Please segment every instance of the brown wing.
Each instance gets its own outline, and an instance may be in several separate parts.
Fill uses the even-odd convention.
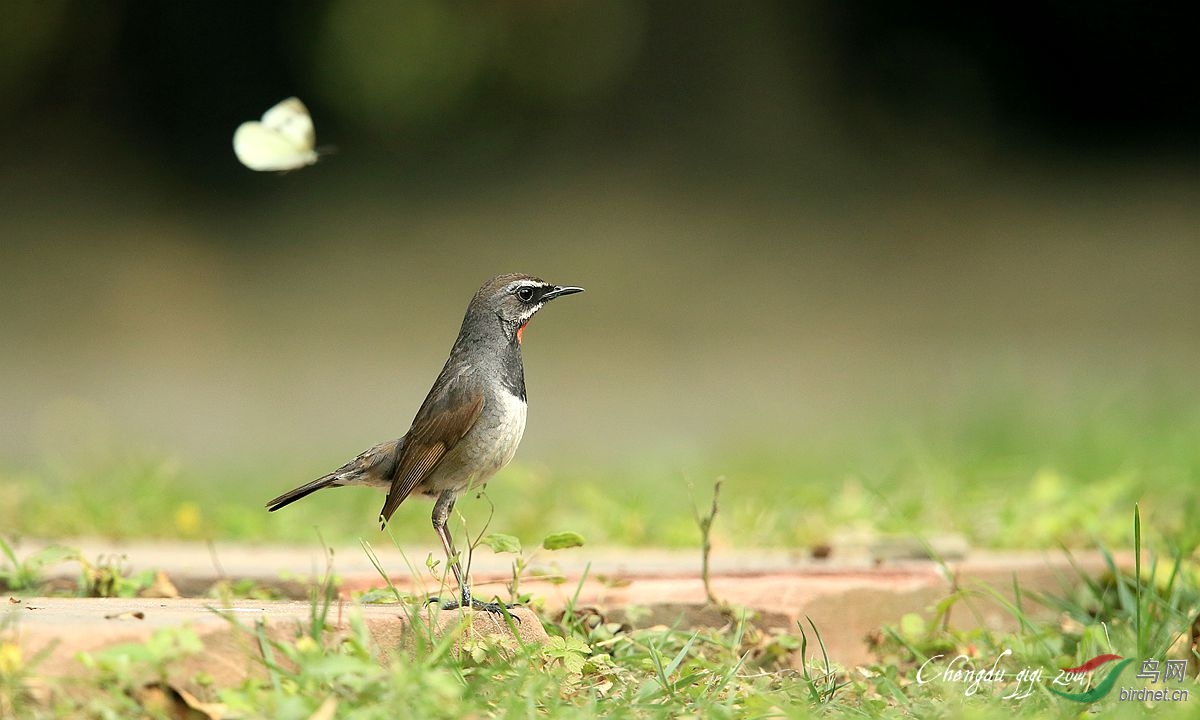
[[[463,381],[460,376],[447,381],[440,377],[423,404],[406,436],[401,456],[380,516],[381,524],[386,524],[397,508],[437,466],[448,452],[471,430],[481,413],[484,403],[483,391],[472,383]]]

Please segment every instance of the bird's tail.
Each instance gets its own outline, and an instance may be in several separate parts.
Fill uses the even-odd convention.
[[[266,504],[268,511],[275,511],[309,495],[318,490],[328,487],[336,487],[342,485],[338,481],[338,473],[334,472],[324,476],[289,491],[273,499]]]

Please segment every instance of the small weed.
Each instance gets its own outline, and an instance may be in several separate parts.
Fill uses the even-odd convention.
[[[811,618],[805,617],[813,632],[819,647],[821,655],[821,661],[818,667],[819,673],[814,674],[808,660],[808,634],[802,623],[797,622],[801,638],[800,649],[801,673],[808,689],[810,698],[814,704],[829,704],[839,689],[845,687],[848,683],[844,681],[839,681],[839,673],[834,670],[819,631]]]
[[[225,602],[235,599],[266,600],[278,600],[285,599],[289,596],[280,589],[253,579],[244,578],[239,580],[221,579],[214,583],[207,591],[207,596]]]
[[[712,526],[718,512],[719,494],[723,479],[719,479],[714,482],[711,507],[707,514],[702,515],[693,498],[693,513],[701,535],[702,568],[700,573],[708,602],[714,605],[722,605],[711,589],[710,574],[710,558],[712,549],[711,536]]]
[[[511,578],[508,587],[510,602],[525,604],[531,600],[530,596],[520,594],[520,581],[532,573],[532,566],[536,551],[526,554],[519,539],[514,536],[498,533],[490,533],[479,538],[479,543],[485,545],[498,554],[511,553],[515,555],[512,565]],[[579,534],[568,530],[547,535],[539,546],[541,550],[553,551],[584,546],[584,538]],[[542,574],[543,580],[559,576],[549,576]]]
[[[327,627],[327,617],[334,602],[338,597],[338,582],[333,570],[334,564],[334,551],[321,539],[322,545],[325,549],[326,559],[326,566],[325,571],[319,583],[312,585],[310,589],[310,620],[307,635],[315,641],[320,642]]]
[[[50,644],[28,657],[18,641],[18,637],[13,630],[16,616],[5,614],[0,616],[0,718],[21,717],[23,713],[31,713],[39,706],[30,690],[31,685],[36,682],[35,670],[46,658],[54,648],[54,644]]]
[[[142,591],[152,586],[155,580],[155,571],[145,570],[133,575],[126,566],[127,558],[123,555],[100,556],[94,564],[81,557],[77,559],[81,566],[80,592],[88,597],[121,598],[135,597]]]
[[[132,643],[113,646],[93,653],[83,652],[77,656],[84,666],[97,672],[99,684],[103,687],[122,689],[129,696],[152,681],[167,685],[169,672],[172,664],[188,656],[201,652],[204,648],[199,638],[194,631],[186,627],[158,629],[145,643]]]
[[[0,587],[9,592],[18,593],[33,593],[38,591],[44,580],[43,573],[46,568],[69,562],[80,562],[82,558],[77,550],[60,546],[48,546],[22,559],[18,557],[14,549],[4,538],[0,536],[0,551],[6,560],[0,567]]]

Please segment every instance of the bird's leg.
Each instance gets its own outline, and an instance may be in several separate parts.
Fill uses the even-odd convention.
[[[444,610],[465,607],[501,614],[505,614],[509,606],[494,602],[482,602],[472,597],[468,578],[461,566],[458,554],[454,548],[452,539],[448,529],[448,520],[456,500],[456,496],[450,489],[441,493],[436,501],[432,515],[432,524],[442,544],[452,571],[459,585],[460,597],[458,601],[451,600],[441,604]],[[440,598],[431,597],[429,603],[441,603]]]
[[[471,595],[467,579],[462,571],[457,551],[455,550],[448,526],[448,521],[456,500],[455,494],[448,490],[440,493],[432,514],[432,524],[442,544],[452,571],[460,589],[463,605],[469,604]]]

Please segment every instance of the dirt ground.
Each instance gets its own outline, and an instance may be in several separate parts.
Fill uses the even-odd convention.
[[[271,633],[292,634],[309,616],[308,588],[327,571],[330,561],[322,549],[184,544],[118,545],[97,541],[78,544],[85,558],[126,556],[127,571],[161,570],[171,582],[148,592],[169,597],[108,598],[12,597],[7,602],[6,632],[15,633],[28,656],[49,649],[41,671],[48,675],[70,675],[80,670],[76,654],[120,643],[141,642],[162,627],[190,626],[206,644],[205,671],[221,668],[232,678],[254,671],[243,630],[264,620]],[[820,630],[831,659],[847,667],[871,660],[867,637],[911,612],[925,615],[954,588],[990,587],[1008,596],[1015,577],[1024,592],[1032,590],[1063,594],[1079,582],[1078,572],[1061,553],[997,554],[970,552],[942,563],[872,552],[815,559],[778,551],[714,553],[710,589],[718,600],[748,615],[759,627],[796,630],[796,623],[809,617]],[[535,555],[520,588],[551,614],[573,602],[611,620],[636,625],[721,626],[729,617],[707,601],[698,552],[583,548]],[[398,604],[355,604],[355,592],[386,585],[361,548],[334,548],[332,563],[341,599],[330,613],[334,627],[344,627],[349,613],[359,611],[382,648],[397,647],[412,618]],[[401,591],[436,594],[438,588],[424,567],[430,548],[408,553],[379,548],[379,559]],[[471,563],[476,597],[507,596],[513,557],[479,551]],[[969,606],[955,612],[950,621],[958,627],[1013,628],[1014,620],[997,602],[977,593]],[[222,579],[248,580],[293,600],[216,599],[211,588]],[[546,637],[532,611],[518,609],[518,633],[528,642]],[[478,633],[508,632],[487,612],[467,620]],[[1074,563],[1091,574],[1106,569],[1100,554],[1078,554]],[[432,613],[430,627],[439,628],[458,613]]]

